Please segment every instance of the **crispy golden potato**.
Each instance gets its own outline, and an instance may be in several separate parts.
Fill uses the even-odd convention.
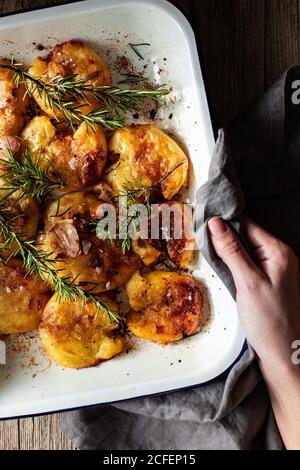
[[[163,132],[156,128],[150,125],[137,125],[125,127],[115,132],[109,142],[109,151],[120,158],[118,164],[113,166],[111,170],[107,175],[106,180],[112,187],[115,194],[121,191],[128,181],[134,183],[141,180],[145,185],[150,186],[157,184],[158,182],[179,164],[183,162],[172,174],[161,183],[161,190],[165,199],[170,200],[180,189],[186,181],[189,166],[187,157],[175,141]]]
[[[45,349],[50,357],[58,364],[64,367],[73,368],[81,368],[94,366],[101,361],[110,359],[123,351],[124,343],[123,338],[116,334],[117,324],[112,322],[104,311],[98,311],[93,303],[89,303],[83,306],[82,302],[77,302],[58,300],[55,294],[50,300],[45,309],[39,329],[40,338]],[[110,298],[102,297],[103,302],[115,312],[118,312],[118,306]]]
[[[111,81],[110,77],[110,73],[107,65],[101,57],[87,45],[80,41],[76,40],[71,40],[55,46],[51,52],[46,57],[42,57],[35,58],[29,70],[32,75],[43,80],[48,81],[59,76],[65,77],[71,75],[76,75],[90,78],[87,83],[94,86],[101,85],[110,85]],[[53,111],[45,102],[43,95],[39,96],[36,92],[34,98],[43,111],[53,118],[61,119],[61,117],[58,113]],[[85,106],[82,108],[83,112],[87,113],[92,109],[99,106],[99,102],[89,97],[90,106]]]
[[[82,123],[72,137],[68,136],[56,140],[49,145],[41,156],[41,160],[47,161],[51,161],[57,171],[65,184],[64,191],[76,191],[95,184],[99,181],[103,173],[106,162],[107,152],[107,145],[105,135],[101,126],[97,126],[95,132],[87,128],[85,123]]]
[[[161,251],[160,251],[153,246],[149,240],[139,239],[132,241],[132,247],[134,252],[140,257],[144,264],[144,265],[148,266],[157,262],[161,254]]]
[[[79,236],[79,243],[74,245],[66,255],[66,250],[62,248],[63,242],[58,241],[58,236],[53,232],[39,235],[38,242],[41,248],[49,252],[56,250],[56,254],[51,256],[53,259],[62,260],[55,263],[59,275],[63,276],[67,275],[74,279],[74,283],[80,284],[82,288],[88,290],[92,289],[94,293],[104,292],[125,286],[129,279],[140,265],[138,257],[131,253],[123,255],[121,249],[107,241],[98,240],[96,236],[92,236],[87,234]],[[80,251],[74,252],[72,249],[77,249],[77,245]],[[64,228],[63,230],[69,230]]]
[[[37,328],[40,322],[43,310],[50,297],[50,292],[43,282],[34,275],[28,276],[21,260],[14,259],[9,261],[7,265],[0,264],[0,334],[22,333],[30,331]]]
[[[52,201],[45,212],[44,221],[45,233],[40,235],[38,240],[44,250],[48,252],[56,252],[51,256],[64,261],[55,263],[60,275],[70,275],[87,290],[93,288],[93,292],[101,292],[115,289],[126,285],[131,276],[140,266],[139,258],[133,253],[123,255],[120,247],[107,240],[101,240],[97,238],[94,228],[89,223],[101,217],[101,204],[94,195],[89,193],[78,192],[64,195],[59,201]]]
[[[195,250],[195,243],[193,231],[193,222],[192,211],[189,206],[178,201],[168,201],[156,205],[152,209],[152,214],[149,221],[149,233],[154,238],[150,239],[139,239],[133,241],[132,246],[135,253],[139,255],[143,262],[147,266],[153,264],[158,261],[161,254],[167,253],[170,259],[181,268],[186,268],[192,260]]]
[[[21,149],[23,153],[28,149],[32,158],[35,159],[41,155],[42,151],[46,149],[51,143],[55,139],[56,133],[55,127],[52,124],[50,119],[46,116],[35,116],[26,126],[22,132],[21,137]]]
[[[22,132],[22,145],[23,153],[27,147],[34,159],[39,157],[39,164],[50,176],[54,169],[58,173],[65,184],[64,191],[76,191],[95,184],[99,182],[105,167],[107,154],[107,146],[105,134],[101,126],[96,126],[95,131],[89,130],[83,122],[75,132],[73,136],[69,135],[58,137],[52,124],[49,117],[44,116],[35,116]]]
[[[197,284],[191,277],[173,272],[156,271],[141,275],[138,271],[127,284],[127,292],[130,305],[132,309],[128,314],[126,320],[128,327],[132,333],[139,337],[156,342],[160,344],[165,344],[178,341],[197,332],[200,328],[203,317],[203,297],[200,289]]]
[[[193,231],[193,222],[192,211],[189,206],[177,201],[170,202],[165,202],[160,205],[160,210],[163,211],[167,210],[166,214],[168,214],[168,210],[170,210],[170,225],[167,230],[168,234],[165,238],[168,255],[172,261],[182,268],[186,268],[192,260],[195,250],[195,241]]]
[[[1,64],[9,64],[9,61],[3,60],[0,63],[0,159],[5,160],[7,155],[7,151],[10,150],[13,154],[17,154],[20,146],[19,135],[24,125],[25,119],[28,109],[28,98],[24,97],[26,89],[23,85],[16,86],[13,79],[13,72],[7,69],[1,68]],[[0,167],[0,174],[6,173],[7,169],[5,163],[1,160]]]
[[[94,194],[97,195],[97,196],[100,201],[107,202],[111,202],[112,194],[112,188],[106,183],[102,181],[96,185],[92,188]]]
[[[88,222],[99,218],[101,213],[101,203],[93,193],[87,192],[72,192],[64,195],[58,199],[51,202],[45,207],[43,217],[45,231],[51,231],[59,223],[63,221],[73,221],[77,224],[82,225],[83,230]]]
[[[16,203],[12,204],[13,200],[18,197],[19,193],[17,192],[6,200],[2,205],[7,209],[6,217],[15,232],[21,239],[25,240],[29,239],[34,241],[38,228],[40,215],[38,202],[30,196],[24,196]],[[4,244],[6,240],[2,237],[0,237],[0,253],[3,258],[8,258],[13,253],[17,246],[15,242],[9,246]],[[1,193],[3,196],[3,191]]]
[[[10,62],[6,60],[2,60],[0,63],[0,138],[11,136],[19,136],[23,128],[25,119],[28,109],[28,97],[24,98],[25,92],[26,91],[24,85],[20,85],[17,87],[13,80],[13,72],[7,69],[1,68],[1,64],[9,64]]]

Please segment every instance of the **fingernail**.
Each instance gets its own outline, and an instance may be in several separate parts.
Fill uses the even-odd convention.
[[[228,228],[226,224],[222,219],[218,217],[213,217],[215,218],[210,219],[208,223],[208,227],[210,232],[212,236],[217,237],[224,235],[227,232]]]

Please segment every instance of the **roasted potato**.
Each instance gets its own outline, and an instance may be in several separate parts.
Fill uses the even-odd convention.
[[[52,201],[45,212],[44,225],[45,231],[39,238],[42,248],[48,252],[56,251],[52,256],[63,261],[54,263],[60,275],[70,275],[87,290],[93,288],[93,292],[102,292],[124,286],[133,274],[140,266],[139,258],[133,253],[123,255],[120,247],[108,240],[101,240],[97,238],[94,228],[89,227],[91,222],[101,217],[101,204],[93,194],[78,192],[62,196],[59,201]]]
[[[25,240],[29,239],[34,240],[38,229],[40,213],[38,202],[30,196],[24,196],[16,202],[13,202],[15,198],[18,198],[20,192],[16,192],[4,202],[2,203],[2,207],[6,208],[5,217],[12,227],[14,231],[21,239]],[[3,258],[8,258],[15,250],[18,244],[6,245],[6,238],[0,237],[0,253]],[[1,195],[5,194],[2,190]]]
[[[137,239],[132,241],[132,246],[133,250],[141,259],[144,265],[148,266],[157,262],[161,254],[161,251],[154,247],[149,240],[139,239]]]
[[[64,367],[73,368],[81,368],[94,366],[101,361],[110,359],[123,351],[124,345],[123,338],[116,334],[118,324],[111,322],[105,311],[98,311],[93,303],[89,303],[83,306],[82,302],[76,302],[59,300],[55,294],[50,300],[45,308],[39,330],[40,338],[45,349],[50,357],[58,364]],[[109,298],[103,297],[102,301],[116,313],[119,307]]]
[[[111,85],[110,73],[107,65],[104,61],[92,48],[80,41],[76,40],[71,40],[55,46],[51,52],[45,57],[41,57],[35,58],[29,70],[32,75],[43,80],[48,81],[59,76],[65,77],[71,75],[90,78],[87,82],[88,85]],[[35,93],[34,97],[41,109],[52,118],[61,119],[60,115],[49,107],[43,98],[43,94],[39,95]],[[86,105],[81,108],[86,113],[99,106],[99,102],[89,96],[89,101],[90,105]],[[78,106],[84,104],[84,102],[78,102]]]
[[[152,214],[149,220],[149,233],[154,238],[148,239],[142,239],[134,240],[132,244],[134,252],[138,254],[143,262],[147,266],[153,264],[158,261],[161,254],[167,253],[170,259],[181,268],[186,268],[190,263],[193,257],[195,250],[195,243],[193,231],[193,222],[192,211],[189,206],[178,201],[169,201],[155,205],[152,209]]]
[[[165,202],[160,204],[160,211],[162,214],[165,210],[166,217],[166,221],[171,221],[168,227],[165,226],[164,218],[161,219],[162,226],[161,227],[161,232],[165,231],[165,241],[168,255],[172,261],[182,268],[186,268],[192,260],[195,250],[195,241],[193,231],[193,221],[192,212],[189,206],[177,201],[170,202]],[[170,217],[168,220],[168,213],[170,213]]]
[[[54,169],[58,173],[65,184],[63,190],[66,191],[76,191],[95,184],[99,182],[105,167],[107,154],[107,146],[105,134],[101,126],[96,126],[95,130],[88,129],[85,123],[82,123],[73,135],[56,136],[55,129],[48,117],[44,116],[36,117],[27,125],[22,134],[22,148],[24,152],[27,147],[34,158],[38,158],[39,164],[50,176]]]
[[[128,314],[126,320],[128,327],[132,333],[139,337],[162,344],[172,343],[180,340],[186,336],[190,336],[198,331],[201,325],[203,318],[203,298],[200,287],[191,277],[173,272],[158,271],[154,271],[147,274],[142,275],[137,271],[127,285],[127,292],[130,305],[132,309]]]
[[[74,221],[77,225],[81,225],[83,230],[87,223],[95,219],[98,220],[102,213],[101,208],[101,203],[93,193],[87,192],[72,192],[64,195],[57,199],[52,201],[45,207],[43,215],[44,229],[46,231],[51,231],[59,223],[66,221]]]
[[[35,116],[26,126],[23,130],[21,136],[21,149],[23,154],[27,148],[28,149],[32,158],[36,160],[47,147],[54,141],[56,134],[55,128],[51,122],[50,118],[46,116]]]
[[[24,85],[17,86],[13,79],[14,73],[8,69],[1,68],[1,64],[9,64],[10,62],[3,59],[0,63],[0,138],[2,143],[4,137],[11,136],[15,137],[19,136],[23,128],[25,119],[28,109],[28,98],[24,96],[26,91]]]
[[[106,181],[111,185],[115,194],[118,194],[128,182],[134,183],[140,181],[147,186],[157,185],[168,173],[174,170],[159,186],[165,199],[170,200],[180,189],[186,182],[189,164],[185,154],[175,141],[163,132],[156,128],[150,125],[137,125],[125,127],[116,131],[113,135],[109,142],[109,150],[114,156],[119,158],[118,164],[113,166],[106,177]],[[182,162],[182,165],[176,169],[174,168]]]
[[[24,96],[26,91],[24,86],[22,85],[17,86],[13,79],[13,72],[8,69],[1,68],[1,65],[9,64],[9,61],[2,60],[0,63],[0,159],[2,160],[0,163],[0,175],[6,172],[7,168],[3,160],[5,160],[9,149],[14,154],[18,153],[20,145],[19,136],[24,124],[28,108],[28,98]]]
[[[0,295],[1,299],[0,306],[0,334],[22,333],[30,331],[37,328],[40,322],[43,310],[51,295],[49,290],[42,281],[34,275],[28,276],[21,260],[13,259],[6,264],[0,264]]]

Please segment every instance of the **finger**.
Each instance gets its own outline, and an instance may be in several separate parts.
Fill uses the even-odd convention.
[[[272,278],[275,272],[280,273],[286,269],[287,264],[291,264],[292,261],[298,262],[297,258],[290,247],[275,237],[267,231],[263,229],[250,219],[247,218],[244,229],[247,238],[252,248],[253,246],[253,254],[259,265],[268,277]]]
[[[208,226],[213,247],[216,253],[229,268],[233,276],[236,285],[240,284],[244,281],[246,282],[250,280],[259,273],[259,270],[246,251],[238,237],[228,225],[219,217],[215,217],[208,222]]]
[[[277,240],[273,235],[254,222],[253,220],[247,217],[245,217],[245,232],[247,236],[249,243],[255,248],[259,247],[263,245],[270,244]]]
[[[255,257],[260,263],[263,263],[271,260],[277,257],[279,251],[283,248],[284,244],[279,240],[267,231],[259,226],[255,222],[248,218],[246,218],[244,229],[245,235],[251,247],[253,248]]]

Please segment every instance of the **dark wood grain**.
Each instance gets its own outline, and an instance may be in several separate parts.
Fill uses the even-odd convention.
[[[255,99],[289,66],[300,61],[300,0],[172,0],[185,13],[192,22],[197,36],[201,41],[204,68],[206,73],[213,114],[220,125],[224,125],[236,117]],[[15,421],[0,422],[0,449],[63,449],[74,448],[68,439],[64,437],[59,428],[60,414],[44,417]],[[1,0],[0,5],[0,14],[67,3],[63,0]]]
[[[300,17],[299,19],[300,0],[266,0],[266,59],[265,64],[266,80],[265,85],[268,86],[285,70],[292,65],[300,61],[299,53],[300,49],[299,44],[300,37],[299,33]]]
[[[23,11],[38,8],[57,5],[67,3],[63,0],[2,0],[1,3],[0,10],[1,14],[11,13],[18,11]]]
[[[172,0],[171,3],[172,3],[177,7],[178,7],[190,20],[192,15],[191,2],[190,0]]]
[[[22,0],[22,7],[24,10],[29,9],[40,8],[44,7],[57,5],[65,3],[68,3],[61,0]]]
[[[12,12],[21,10],[22,8],[22,3],[24,3],[20,0],[3,0],[1,1],[0,10],[1,14],[4,14]]]
[[[199,1],[192,1],[197,33],[200,37],[209,92],[211,99],[213,113],[220,126],[237,116],[255,98],[264,91],[265,35],[265,0],[229,0],[223,1],[217,0]]]

